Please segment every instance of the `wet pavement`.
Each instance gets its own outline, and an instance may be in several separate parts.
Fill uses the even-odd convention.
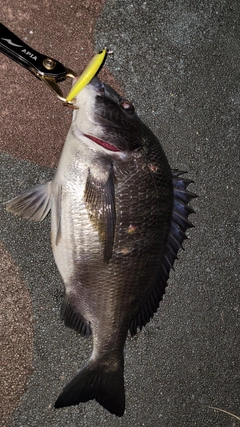
[[[240,7],[238,1],[185,2],[145,1],[52,2],[45,0],[34,5],[28,0],[18,3],[14,0],[6,0],[1,9],[1,22],[37,51],[48,54],[80,74],[94,53],[106,46],[114,51],[114,59],[108,59],[101,77],[133,102],[141,118],[157,135],[167,155],[171,167],[189,171],[187,176],[196,182],[189,188],[200,196],[191,203],[197,213],[191,218],[196,228],[190,231],[170,279],[166,295],[154,319],[134,338],[128,338],[125,350],[126,411],[121,420],[110,414],[94,401],[55,411],[53,405],[63,386],[91,355],[92,343],[64,326],[59,318],[63,287],[61,278],[54,263],[50,242],[50,217],[38,224],[23,220],[7,213],[1,202],[0,243],[0,314],[1,336],[0,371],[0,425],[8,427],[122,426],[203,427],[210,426],[227,427],[240,425],[234,415],[240,417],[240,300],[239,293],[240,251],[239,224],[240,112],[240,85],[239,80],[240,58]],[[0,179],[1,201],[5,202],[25,188],[52,178],[71,122],[72,111],[61,105],[47,87],[29,72],[1,54],[1,121],[0,140],[1,158]],[[229,411],[231,415],[209,407]],[[62,86],[69,91],[69,83]]]

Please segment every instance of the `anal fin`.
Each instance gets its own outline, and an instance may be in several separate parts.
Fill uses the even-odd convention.
[[[90,325],[84,318],[82,315],[75,310],[73,305],[71,302],[70,298],[66,293],[65,295],[62,304],[60,316],[61,318],[64,322],[66,326],[76,331],[82,335],[82,336],[89,337],[92,333]]]

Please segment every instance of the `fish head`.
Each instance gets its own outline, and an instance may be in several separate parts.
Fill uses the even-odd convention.
[[[113,89],[108,85],[103,83],[98,77],[94,77],[90,83],[77,95],[75,104],[77,107],[73,114],[73,130],[76,136],[83,135],[97,144],[99,149],[116,152],[129,152],[139,150],[143,145],[141,128],[143,124],[137,115],[131,102],[122,97]]]

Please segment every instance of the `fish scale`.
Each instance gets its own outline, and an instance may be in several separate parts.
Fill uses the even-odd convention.
[[[65,285],[65,293],[61,310],[61,318],[66,325],[86,337],[93,336],[93,352],[88,362],[63,389],[55,404],[55,408],[74,405],[94,399],[110,412],[122,417],[125,407],[124,376],[124,360],[123,351],[128,331],[133,335],[147,323],[157,310],[166,288],[170,271],[185,238],[187,229],[193,227],[188,218],[194,210],[187,204],[196,196],[186,188],[192,182],[181,177],[182,172],[170,169],[167,159],[157,138],[139,119],[131,103],[122,98],[110,87],[95,77],[77,96],[73,119],[53,181],[27,190],[9,202],[7,208],[10,212],[38,221],[43,220],[51,209],[51,230],[53,254]]]

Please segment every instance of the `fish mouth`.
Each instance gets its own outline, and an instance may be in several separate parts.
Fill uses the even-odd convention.
[[[94,136],[88,134],[84,134],[84,136],[88,138],[99,145],[108,150],[114,152],[120,152],[122,151],[115,146]]]
[[[105,91],[105,86],[103,82],[96,76],[95,75],[91,81],[90,81],[89,85],[93,87],[95,91],[96,92],[101,96],[103,96]]]
[[[82,132],[77,126],[75,122],[75,132],[80,133],[100,146],[109,151],[114,152],[122,152],[119,148],[112,144],[93,135]],[[92,124],[106,128],[116,128],[120,130],[121,126],[113,122],[105,117],[102,117],[95,113],[94,115],[88,114],[88,119]],[[105,84],[96,76],[89,82],[89,87],[95,92],[95,96],[101,98],[105,98]]]

